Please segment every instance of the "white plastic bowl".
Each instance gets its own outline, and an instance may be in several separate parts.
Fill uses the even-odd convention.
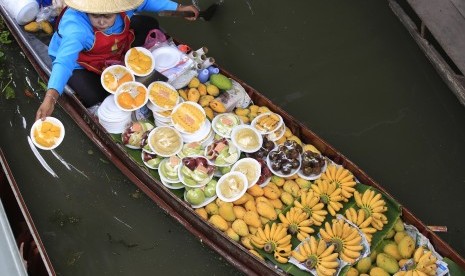
[[[229,172],[221,177],[218,181],[216,188],[216,193],[218,197],[219,198],[223,201],[228,202],[232,202],[238,199],[243,196],[248,188],[248,182],[246,177],[243,173],[237,172]],[[228,185],[227,180],[231,177],[237,177],[242,183],[243,184],[241,188],[234,196],[230,197],[223,195],[221,188],[224,185]]]
[[[148,142],[149,146],[154,153],[160,156],[164,157],[168,157],[173,156],[177,154],[181,151],[183,145],[183,141],[182,137],[178,131],[172,127],[168,126],[158,126],[153,129],[149,134],[148,138]],[[175,148],[168,152],[161,152],[156,148],[155,141],[155,135],[162,130],[167,130],[171,132],[178,137],[179,146]]]
[[[145,48],[141,47],[133,47],[126,52],[125,57],[125,64],[128,69],[136,76],[146,76],[152,73],[155,67],[155,61],[153,57],[151,52]],[[134,70],[128,62],[128,59],[131,51],[135,50],[134,49],[139,50],[137,51],[141,52],[146,56],[151,59],[151,65],[150,69],[146,72],[142,73],[139,73],[135,71]]]
[[[31,128],[30,133],[30,137],[35,146],[43,150],[50,150],[54,149],[60,145],[64,138],[65,133],[65,129],[64,126],[61,121],[56,118],[52,117],[46,117],[44,121],[40,120],[35,121]],[[34,131],[36,128],[39,132],[41,127],[44,122],[49,122],[56,126],[60,127],[60,134],[58,138],[56,138],[53,145],[49,147],[46,147],[38,143],[34,135]]]
[[[132,77],[130,81],[135,81],[134,73],[124,66],[120,65],[113,65],[108,67],[102,72],[101,77],[101,83],[104,89],[108,92],[112,94],[114,94],[119,86],[123,83],[119,84],[118,84],[117,88],[113,90],[109,88],[105,85],[104,80],[105,75],[110,74],[111,74],[115,77],[117,82],[126,74],[128,74]]]
[[[145,105],[148,101],[148,91],[146,87],[141,83],[135,81],[133,82],[127,82],[118,87],[117,92],[116,90],[114,99],[115,103],[121,110],[126,111],[134,111],[140,108]],[[139,87],[143,88],[144,92],[144,102],[139,105],[135,106],[132,108],[125,108],[120,105],[118,101],[119,96],[124,92],[129,92],[134,99],[139,93],[140,93],[137,88]]]
[[[258,151],[262,146],[263,142],[263,138],[261,134],[253,127],[249,125],[238,125],[233,128],[231,134],[231,140],[232,142],[240,151],[248,153],[252,153]],[[237,136],[241,131],[246,131],[250,133],[250,135],[252,135],[251,139],[258,139],[258,144],[254,147],[246,147],[244,144],[240,143]]]
[[[257,116],[257,117],[252,120],[251,125],[253,127],[260,133],[264,135],[267,134],[274,132],[279,129],[282,125],[284,123],[282,118],[279,114],[272,112],[267,112]],[[272,114],[276,115],[279,119],[279,121],[274,128],[267,131],[258,129],[257,130],[256,125],[261,118],[272,115]]]
[[[192,102],[188,101],[179,104],[174,108],[172,113],[171,116],[171,120],[173,124],[176,129],[183,133],[190,134],[194,134],[201,130],[204,125],[206,122],[206,115],[204,110],[199,104]],[[173,117],[179,109],[185,107],[183,106],[190,105],[199,110],[203,115],[203,117],[199,123],[199,128],[195,131],[191,132],[187,130],[180,125],[176,123],[176,118],[173,118]]]
[[[259,162],[253,158],[244,158],[239,160],[232,166],[231,171],[233,172],[235,171],[243,173],[247,177],[248,183],[248,188],[249,188],[256,184],[261,175],[261,166]],[[244,165],[242,164],[248,163],[250,167],[245,173],[240,170],[239,171],[239,166]],[[252,171],[252,170],[255,171],[255,177],[250,179],[248,174]]]
[[[160,111],[160,112],[169,110],[173,110],[175,107],[180,101],[179,102],[180,97],[178,92],[177,91],[173,86],[166,82],[160,81],[156,81],[151,83],[148,87],[149,99],[152,105],[152,111]],[[172,93],[175,93],[176,97],[175,104],[172,105],[174,106],[161,106],[157,103],[155,102],[154,97],[153,99],[155,93],[159,93],[159,91],[152,91],[152,90],[155,85],[160,85],[165,87],[165,89],[166,89]]]

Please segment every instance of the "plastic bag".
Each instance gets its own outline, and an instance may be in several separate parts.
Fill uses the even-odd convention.
[[[51,5],[52,6],[41,7],[36,17],[36,22],[47,21],[51,21],[52,18],[56,17],[59,13],[59,11],[55,6]]]

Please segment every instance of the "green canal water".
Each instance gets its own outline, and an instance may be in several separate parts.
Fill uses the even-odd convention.
[[[208,56],[214,57],[219,64],[271,99],[340,151],[386,189],[404,206],[409,209],[428,225],[445,225],[449,231],[439,235],[464,257],[465,246],[463,213],[465,209],[465,109],[443,82],[411,37],[389,8],[386,1],[271,1],[223,1],[212,20],[191,22],[176,18],[160,18],[162,28],[193,48],[208,47]],[[136,189],[99,151],[68,116],[58,107],[53,114],[65,124],[66,134],[63,144],[54,152],[39,152],[58,176],[54,177],[41,167],[26,139],[40,101],[25,92],[42,93],[37,74],[15,44],[2,49],[7,53],[1,69],[12,73],[16,98],[7,100],[0,95],[0,146],[5,153],[54,266],[59,275],[213,275],[240,274],[234,268],[199,241]],[[202,8],[207,7],[213,1],[198,1]]]

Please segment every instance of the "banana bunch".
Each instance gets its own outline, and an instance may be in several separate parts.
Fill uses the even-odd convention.
[[[314,233],[314,229],[310,227],[312,224],[312,219],[309,218],[309,215],[300,208],[292,207],[284,216],[281,212],[279,215],[279,218],[282,223],[284,227],[287,227],[289,233],[292,235],[298,234],[296,235],[300,242],[309,237],[311,233]]]
[[[341,194],[342,189],[336,187],[336,185],[320,178],[316,180],[314,184],[311,185],[311,188],[314,192],[315,196],[319,197],[320,201],[326,205],[329,212],[332,216],[335,216],[337,211],[339,211],[343,206],[341,202],[345,198]]]
[[[323,221],[324,221],[328,212],[324,209],[325,205],[320,200],[319,196],[315,195],[313,190],[306,192],[302,192],[300,200],[294,200],[294,206],[300,208],[307,213],[312,220],[314,225],[321,226]]]
[[[437,259],[433,254],[432,256],[432,251],[426,249],[422,247],[420,247],[415,250],[413,257],[415,264],[415,268],[411,270],[402,271],[395,274],[401,275],[412,276],[416,275],[420,276],[424,276],[428,275],[432,276],[436,275],[437,265],[436,266]],[[403,274],[400,272],[406,272]]]
[[[337,272],[336,268],[337,268],[339,264],[337,260],[338,254],[334,252],[335,247],[332,243],[330,246],[327,246],[325,241],[321,240],[317,241],[312,235],[309,239],[305,240],[300,244],[298,248],[292,251],[292,255],[295,259],[304,264],[307,268],[316,270],[318,276],[329,276],[333,275]]]
[[[418,247],[414,253],[413,257],[415,264],[414,268],[404,271],[399,271],[394,274],[394,276],[432,276],[436,275],[437,265],[436,266],[437,259],[433,254],[432,256],[432,251],[426,249],[422,247]]]
[[[321,179],[326,180],[331,183],[335,184],[337,188],[341,188],[342,189],[341,193],[344,198],[345,203],[352,197],[355,190],[354,186],[356,185],[354,177],[350,171],[346,169],[342,166],[337,167],[336,165],[329,165],[324,173],[321,177]]]
[[[350,221],[359,227],[359,228],[365,235],[367,240],[371,245],[372,235],[378,230],[369,226],[371,226],[372,217],[366,217],[366,212],[361,209],[358,210],[358,213],[354,208],[350,207],[352,208],[347,209],[345,213],[345,217]]]
[[[334,244],[335,248],[335,252],[339,253],[339,257],[346,262],[352,264],[355,262],[360,255],[363,248],[361,244],[362,239],[357,230],[353,227],[343,220],[333,220],[332,225],[328,222],[325,223],[325,227],[320,228],[320,234],[323,240],[329,243]]]
[[[382,198],[381,193],[377,193],[371,189],[367,189],[362,195],[357,191],[354,192],[354,196],[357,206],[365,212],[367,217],[372,217],[371,225],[378,230],[382,229],[384,225],[388,223],[387,217],[383,213],[387,211],[386,202]]]
[[[290,243],[291,239],[291,235],[287,235],[287,228],[282,224],[273,223],[272,225],[266,224],[264,228],[258,228],[256,233],[251,237],[251,241],[254,246],[263,250],[268,253],[274,253],[274,257],[278,262],[283,263],[288,263],[288,258],[291,254],[292,243]]]

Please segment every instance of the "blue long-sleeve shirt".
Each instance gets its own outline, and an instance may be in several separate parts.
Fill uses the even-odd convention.
[[[59,34],[55,32],[50,42],[48,52],[52,59],[52,72],[48,84],[48,89],[54,89],[58,91],[61,96],[65,86],[71,76],[74,69],[83,69],[77,62],[78,56],[81,51],[91,49],[95,39],[93,28],[86,13],[69,8],[62,17],[59,26]],[[135,12],[146,11],[150,11],[155,12],[163,10],[176,10],[178,3],[168,0],[145,0],[139,7],[134,10],[125,11],[129,17],[133,16]],[[105,32],[107,34],[119,33],[123,30],[124,24],[123,18],[118,14],[112,27],[108,28]]]

